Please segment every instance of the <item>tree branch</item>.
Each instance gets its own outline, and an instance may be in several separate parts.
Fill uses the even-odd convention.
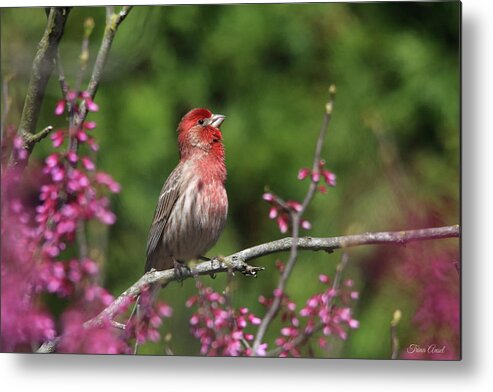
[[[34,59],[27,91],[18,131],[24,142],[24,146],[28,153],[28,158],[36,143],[46,135],[40,137],[36,137],[35,131],[46,87],[55,65],[55,60],[58,49],[58,45],[63,35],[66,21],[70,10],[68,7],[51,7],[49,11],[47,23],[43,36],[38,45],[38,49]],[[16,160],[12,154],[10,162],[10,166],[17,166],[21,164],[21,161]],[[27,163],[27,159],[22,161],[23,166]]]
[[[299,249],[317,251],[321,250],[331,252],[336,249],[367,245],[387,244],[394,245],[404,245],[410,242],[422,241],[457,237],[461,234],[459,225],[442,227],[421,229],[416,230],[385,232],[365,233],[354,235],[322,238],[314,237],[305,237],[299,238],[297,245]],[[291,237],[287,237],[282,239],[263,244],[246,249],[228,257],[234,257],[246,262],[253,259],[270,254],[285,251],[291,248],[293,241]]]
[[[278,240],[245,249],[225,257],[220,257],[200,263],[187,270],[183,269],[180,276],[175,275],[174,269],[159,271],[151,271],[142,276],[139,280],[126,290],[98,315],[84,324],[85,327],[94,327],[103,325],[107,321],[112,323],[115,316],[131,302],[136,300],[142,291],[147,288],[153,283],[159,283],[164,286],[171,282],[201,275],[212,275],[224,272],[239,272],[248,276],[254,276],[265,268],[248,265],[247,261],[271,254],[286,251],[291,249],[293,242],[291,236]],[[297,247],[303,250],[317,251],[321,250],[331,252],[336,249],[367,245],[387,244],[394,245],[404,245],[411,242],[460,237],[460,225],[451,226],[404,231],[365,233],[356,235],[322,238],[308,237],[298,238]],[[43,344],[37,352],[47,353],[55,351],[59,339],[58,338]]]

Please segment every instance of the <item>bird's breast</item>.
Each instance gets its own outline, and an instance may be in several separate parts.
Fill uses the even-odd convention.
[[[200,176],[190,176],[185,182],[184,187],[169,218],[163,237],[164,245],[169,249],[170,253],[176,260],[183,261],[194,259],[206,253],[217,241],[225,225],[228,208],[227,194],[222,181],[213,178]]]

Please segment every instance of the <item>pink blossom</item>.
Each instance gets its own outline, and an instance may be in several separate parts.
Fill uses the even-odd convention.
[[[94,150],[95,152],[99,150],[99,145],[96,143],[94,138],[93,137],[89,137],[87,141],[87,143],[93,152]]]
[[[57,130],[56,132],[52,133],[52,135],[50,137],[53,143],[52,143],[55,148],[57,148],[61,146],[63,144],[65,136],[63,130]]]
[[[94,164],[90,159],[89,157],[83,157],[82,160],[82,162],[86,170],[91,171],[95,169],[95,165]]]
[[[259,325],[261,323],[261,319],[257,317],[252,314],[249,315],[249,320],[252,325]]]
[[[274,297],[279,298],[283,296],[283,293],[281,289],[277,288],[273,291],[273,293]]]
[[[328,185],[333,187],[336,186],[336,175],[333,173],[327,170],[323,170],[322,173],[323,176],[325,180]]]
[[[114,193],[116,193],[120,192],[121,188],[120,184],[113,179],[109,174],[102,172],[98,172],[96,175],[96,182],[102,185],[103,185],[107,186],[110,191]]]
[[[65,99],[62,99],[57,102],[54,113],[55,115],[59,116],[64,113],[66,103]]]
[[[267,347],[267,343],[262,343],[264,344],[260,344],[258,348],[257,347],[256,355],[259,356],[266,356],[267,352],[266,353]]]
[[[277,220],[279,228],[279,229],[281,232],[282,233],[286,233],[288,230],[288,219],[286,215],[280,215]]]
[[[88,140],[88,136],[87,135],[84,131],[80,130],[76,132],[76,138],[82,143],[87,141]]]
[[[96,262],[87,258],[82,261],[82,267],[85,273],[86,273],[89,275],[97,275],[99,271],[99,268]]]
[[[305,179],[310,173],[312,171],[308,168],[301,168],[298,173],[297,179],[301,180]]]
[[[65,176],[65,170],[60,167],[56,166],[52,168],[51,172],[52,178],[54,182],[59,182],[63,180]]]
[[[308,220],[304,219],[301,222],[301,227],[306,230],[310,230],[311,228],[311,224]]]
[[[158,313],[162,316],[168,318],[170,318],[171,317],[173,313],[173,309],[168,304],[164,303],[158,303],[157,308],[158,306]]]
[[[301,212],[302,208],[302,204],[296,201],[290,200],[285,203],[290,207],[290,208],[297,212]]]
[[[58,154],[55,153],[50,155],[45,159],[45,163],[48,168],[52,168],[58,165]]]
[[[359,327],[359,321],[358,321],[354,319],[350,319],[348,323],[351,328],[355,329]]]
[[[83,122],[83,128],[87,129],[88,130],[92,130],[96,128],[96,122],[94,121],[85,121],[87,122]]]
[[[325,284],[329,283],[329,278],[328,276],[324,274],[320,274],[319,277],[320,282],[325,283]]]
[[[72,163],[76,163],[78,161],[78,157],[75,151],[69,151],[67,154],[67,159]]]
[[[99,109],[98,105],[94,103],[91,96],[87,91],[83,91],[81,94],[81,96],[84,100],[86,104],[87,109],[90,111],[95,112],[99,110]]]

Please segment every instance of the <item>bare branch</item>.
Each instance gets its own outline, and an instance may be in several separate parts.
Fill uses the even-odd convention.
[[[289,237],[248,248],[225,257],[220,257],[200,263],[187,270],[183,269],[180,276],[175,275],[175,271],[171,269],[162,271],[151,271],[142,276],[139,280],[126,290],[98,315],[84,324],[85,327],[101,326],[107,321],[112,322],[113,318],[130,302],[135,301],[142,291],[154,283],[159,283],[164,286],[173,281],[182,280],[201,275],[212,275],[225,272],[232,273],[239,272],[247,276],[254,276],[265,268],[248,265],[247,261],[278,252],[290,250],[294,239]],[[460,233],[459,225],[415,230],[407,231],[367,233],[348,236],[320,238],[308,237],[298,238],[297,245],[298,249],[317,251],[321,250],[331,252],[336,249],[353,247],[357,246],[382,244],[401,245],[411,242],[459,237]],[[37,352],[54,352],[58,341],[45,342]]]
[[[58,49],[58,45],[63,35],[66,22],[70,9],[65,7],[51,7],[49,11],[47,23],[43,36],[38,45],[38,49],[34,59],[21,118],[18,130],[18,134],[23,138],[28,155],[28,158],[35,144],[43,138],[32,138],[35,132],[46,87],[53,70]],[[18,162],[12,154],[10,162],[10,166],[26,165],[28,159]]]

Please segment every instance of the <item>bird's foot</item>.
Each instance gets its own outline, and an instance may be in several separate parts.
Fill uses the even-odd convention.
[[[190,268],[185,264],[179,261],[175,260],[173,260],[174,266],[174,273],[176,277],[178,282],[180,282],[182,286],[183,285],[183,281],[186,275],[190,274]]]

